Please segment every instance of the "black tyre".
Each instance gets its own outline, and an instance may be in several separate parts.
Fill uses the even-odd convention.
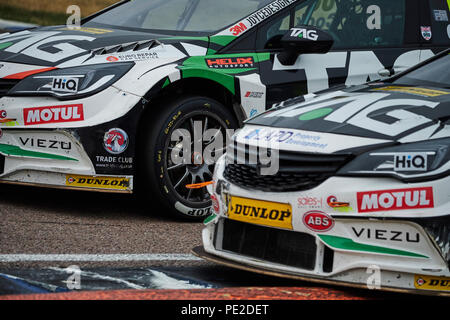
[[[201,184],[212,180],[214,164],[204,158],[204,149],[213,142],[216,147],[220,143],[220,148],[215,149],[217,153],[213,152],[213,156],[224,152],[226,144],[227,129],[236,129],[239,125],[233,114],[222,104],[212,99],[199,96],[190,96],[181,98],[150,111],[147,116],[142,127],[140,163],[139,167],[140,195],[148,199],[152,196],[163,205],[164,210],[178,218],[194,221],[199,221],[211,214],[211,200],[205,186],[193,189],[186,185]],[[182,147],[181,140],[172,140],[175,134],[183,131],[191,136],[191,150]],[[217,133],[213,138],[205,140],[203,134],[209,129]],[[201,149],[197,148],[201,145]]]

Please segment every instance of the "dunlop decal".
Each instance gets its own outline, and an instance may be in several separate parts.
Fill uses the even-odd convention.
[[[66,175],[66,186],[75,187],[96,188],[118,190],[128,190],[130,186],[130,179],[121,177],[105,177],[97,176],[99,177],[90,176],[70,175]]]
[[[291,205],[287,204],[271,202],[235,197],[232,196],[228,208],[228,212],[229,218],[234,220],[256,224],[292,230],[292,210]]]

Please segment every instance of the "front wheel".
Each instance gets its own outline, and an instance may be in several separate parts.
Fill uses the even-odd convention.
[[[145,197],[151,192],[168,212],[180,218],[194,221],[198,221],[211,214],[211,201],[206,186],[212,179],[214,168],[214,160],[224,153],[227,140],[233,132],[227,129],[234,129],[238,128],[238,122],[230,111],[222,104],[212,99],[198,96],[192,96],[179,99],[166,105],[163,110],[158,109],[158,114],[149,113],[143,126],[142,152],[140,162],[142,187],[141,194]]]

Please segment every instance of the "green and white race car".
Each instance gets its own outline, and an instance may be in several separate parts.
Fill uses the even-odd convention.
[[[140,190],[150,209],[156,201],[164,204],[170,212],[193,221],[211,214],[211,201],[204,185],[211,180],[214,162],[206,161],[203,152],[209,145],[219,142],[216,135],[205,137],[208,130],[214,129],[226,138],[226,130],[239,128],[245,119],[259,114],[280,101],[342,84],[353,85],[388,76],[427,59],[443,49],[450,41],[445,19],[449,14],[447,1],[365,0],[246,0],[216,1],[194,0],[136,0],[121,2],[83,20],[80,26],[65,26],[41,27],[0,36],[0,182],[84,190],[131,193]],[[196,147],[183,153],[184,162],[178,164],[171,156],[179,150],[180,142],[172,137],[178,129],[184,129]],[[219,155],[226,141],[222,141],[214,155]]]

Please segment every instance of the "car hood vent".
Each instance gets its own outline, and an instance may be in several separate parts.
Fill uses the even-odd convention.
[[[122,44],[103,47],[91,50],[94,55],[100,55],[117,53],[134,51],[149,50],[163,44],[157,40],[145,40],[143,41],[138,41],[127,43]]]

